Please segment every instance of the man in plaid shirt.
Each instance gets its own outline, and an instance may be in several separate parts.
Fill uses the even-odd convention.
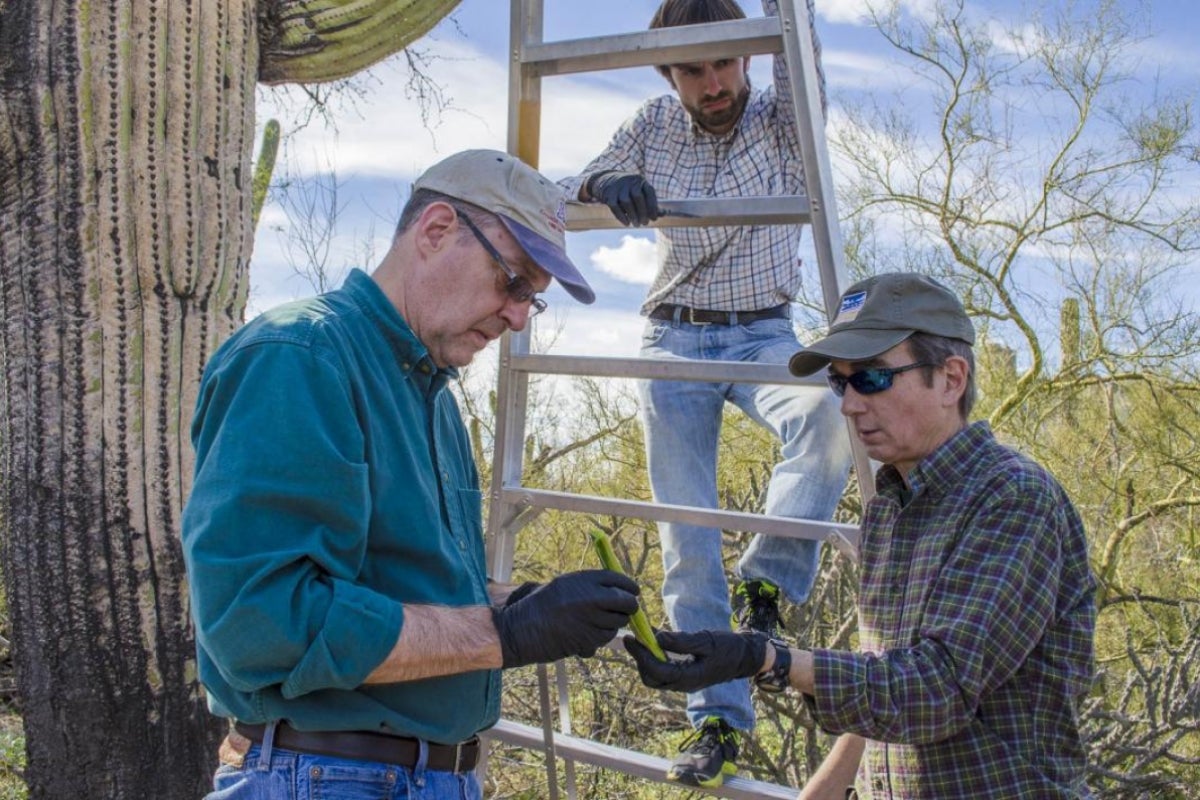
[[[805,194],[805,180],[786,62],[776,55],[772,85],[762,92],[749,85],[749,57],[659,66],[674,92],[649,101],[616,132],[607,148],[577,177],[562,182],[569,195],[606,204],[623,224],[643,225],[660,216],[657,198],[730,197]],[[658,270],[641,311],[648,317],[640,355],[658,359],[699,359],[784,364],[799,345],[789,316],[800,282],[799,225],[737,227],[681,227],[657,229]],[[651,488],[657,502],[706,508],[718,506],[716,472],[718,439],[725,403],[732,403],[780,437],[782,457],[768,485],[766,514],[820,520],[831,518],[845,485],[850,460],[849,443],[832,394],[809,387],[653,380],[639,385]],[[729,627],[732,613],[719,529],[694,524],[659,523],[664,567],[663,595],[666,612],[676,631]],[[817,542],[758,535],[739,560],[732,610],[736,626],[778,636],[780,594],[797,603],[807,601],[818,566]],[[685,784],[713,787],[735,772],[740,732],[755,726],[749,690],[744,680],[695,692],[688,697],[688,716],[696,732],[684,744],[667,777]],[[664,0],[650,25],[651,29],[744,18],[735,0]],[[777,15],[776,0],[762,0],[765,15]]]
[[[800,689],[819,725],[840,736],[830,755],[799,796],[804,800],[843,797],[852,782],[860,798],[916,799],[951,798],[1088,798],[1085,752],[1077,724],[1078,706],[1094,678],[1095,589],[1083,526],[1064,490],[1042,467],[996,441],[986,422],[967,423],[975,393],[972,326],[958,300],[945,287],[921,275],[894,273],[869,278],[847,289],[828,336],[792,358],[791,371],[804,376],[827,366],[829,382],[870,457],[884,464],[876,476],[878,493],[866,507],[862,524],[859,629],[861,652],[789,649],[755,633],[661,633],[659,639],[665,650],[693,655],[693,661],[660,663],[638,644],[627,642],[647,685],[678,690],[749,676],[764,690]]]

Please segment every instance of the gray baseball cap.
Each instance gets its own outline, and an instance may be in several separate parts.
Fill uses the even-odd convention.
[[[850,361],[865,361],[876,357],[896,346],[915,333],[922,332],[961,340],[973,345],[975,338],[974,328],[958,298],[947,288],[931,278],[915,273],[884,273],[853,284],[841,296],[838,311],[827,335],[793,356],[789,363],[790,372],[798,376],[807,376],[827,365],[831,360]]]
[[[531,260],[547,271],[578,301],[587,304],[594,302],[596,294],[567,255],[565,249],[565,192],[514,155],[492,150],[468,150],[450,156],[428,168],[413,184],[413,190],[428,189],[471,203],[497,215]]]

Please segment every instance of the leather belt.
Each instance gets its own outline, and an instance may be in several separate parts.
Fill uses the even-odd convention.
[[[671,304],[660,304],[650,312],[649,317],[656,320],[684,322],[696,325],[714,324],[727,325],[746,324],[765,319],[790,318],[790,305],[785,303],[774,307],[745,311],[726,311],[698,309]]]
[[[418,763],[420,747],[418,739],[363,731],[299,731],[281,721],[277,726],[274,738],[274,747],[305,753],[413,767]],[[474,770],[479,758],[482,743],[476,735],[454,746],[429,742],[426,768],[437,771],[463,773]],[[266,725],[236,722],[234,726],[238,733],[255,742],[262,744]]]

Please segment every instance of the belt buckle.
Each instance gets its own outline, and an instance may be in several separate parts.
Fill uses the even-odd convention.
[[[455,753],[453,771],[454,774],[463,774],[462,763],[463,753],[467,745],[471,744],[473,740],[469,739],[467,740],[458,742],[454,745]]]
[[[699,321],[695,319],[695,314],[697,309],[690,307],[686,307],[686,321],[690,324],[699,326],[700,325],[710,325],[714,323],[707,321]]]

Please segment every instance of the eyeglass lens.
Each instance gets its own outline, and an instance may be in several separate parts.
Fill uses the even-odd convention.
[[[860,370],[848,375],[843,375],[833,372],[827,373],[828,382],[835,395],[840,397],[844,396],[847,385],[853,387],[856,392],[862,395],[869,395],[881,392],[892,387],[895,375],[920,367],[931,366],[925,362],[916,362],[911,364],[893,368],[883,367],[877,367]]]
[[[507,294],[514,302],[531,304],[531,315],[535,316],[545,311],[547,305],[545,300],[537,296],[537,292],[527,278],[517,274],[508,265],[502,256],[492,243],[487,239],[472,220],[463,212],[458,215],[506,278],[504,289]]]

